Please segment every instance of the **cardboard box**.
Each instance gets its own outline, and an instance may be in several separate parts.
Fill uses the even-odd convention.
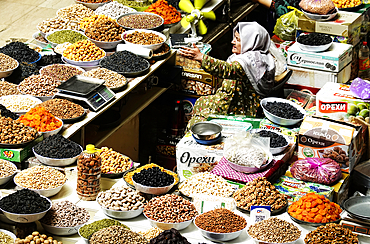
[[[350,172],[359,161],[365,150],[363,147],[366,130],[365,125],[354,125],[349,123],[332,120],[326,118],[312,117],[307,116],[303,121],[300,128],[298,138],[298,158],[303,159],[308,157],[331,158],[340,164],[343,172]]]
[[[33,154],[32,149],[33,146],[37,144],[43,140],[43,136],[41,136],[23,148],[0,148],[0,159],[2,159],[15,162],[21,162]]]
[[[188,69],[184,68],[182,72],[181,83],[180,85],[175,85],[173,89],[186,95],[192,97],[197,97],[214,94],[218,87],[217,86],[216,79],[210,74],[202,70],[196,70]]]
[[[352,45],[341,43],[332,43],[331,47],[327,51],[314,53],[301,50],[297,43],[294,43],[288,50],[288,57],[287,64],[297,67],[314,69],[332,72],[339,72],[350,63],[352,62]]]
[[[335,19],[328,21],[317,21],[310,19],[303,15],[298,19],[298,29],[309,32],[314,32],[340,36],[349,37],[350,39],[354,36],[358,35],[361,24],[364,18],[362,14],[344,11],[338,11],[338,15]]]
[[[294,84],[300,85],[318,88],[322,88],[327,82],[341,83],[345,83],[350,80],[351,72],[351,64],[349,64],[337,73],[306,68],[302,68],[293,66],[288,64],[288,69],[293,71],[292,75],[287,82],[289,84],[296,85]]]
[[[350,89],[350,85],[341,84],[333,83],[326,83],[322,88],[316,95],[316,104],[317,108],[316,111],[316,115],[333,119],[338,120],[342,120],[347,121],[350,115],[356,116],[363,109],[368,109],[370,106],[370,100],[363,100],[354,96]]]

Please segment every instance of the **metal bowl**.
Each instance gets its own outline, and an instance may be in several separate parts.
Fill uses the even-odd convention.
[[[131,219],[136,217],[142,214],[144,208],[136,209],[138,210],[122,211],[118,211],[105,208],[101,206],[103,213],[109,217],[117,219]]]
[[[134,28],[125,26],[119,23],[119,20],[124,17],[131,15],[137,15],[141,14],[148,15],[155,15],[156,17],[160,17],[162,21],[161,20],[161,24],[153,28],[144,28],[148,30],[161,31],[164,29],[164,19],[160,16],[156,14],[147,12],[132,12],[130,13],[126,13],[122,15],[117,18],[117,23],[121,26],[126,30],[144,30],[142,29]],[[135,8],[133,8],[137,10],[139,9]],[[143,7],[146,8],[148,7]],[[129,5],[128,7],[130,7]]]
[[[12,175],[4,177],[0,177],[0,185],[4,185],[5,184],[14,177],[14,176],[17,172],[17,168],[15,164],[9,161],[0,159],[0,161],[4,161],[10,165],[12,165],[10,166],[14,169],[14,173]],[[0,197],[1,199],[1,194]]]
[[[144,212],[144,215],[149,221],[151,225],[151,226],[160,228],[160,229],[164,230],[168,230],[172,228],[176,229],[177,230],[182,230],[186,228],[192,223],[193,219],[186,221],[178,223],[175,223],[161,222],[153,220],[146,216]]]
[[[166,193],[172,189],[172,188],[175,184],[175,178],[174,181],[171,185],[162,187],[155,187],[145,186],[136,182],[133,179],[134,186],[137,191],[144,193],[156,195],[161,195]]]
[[[9,236],[15,241],[17,237],[14,233],[4,229],[0,229],[0,233],[1,232]]]
[[[85,6],[93,10],[95,10],[99,7],[103,5],[112,1],[113,0],[109,0],[105,2],[101,3],[88,3],[76,0],[75,1],[75,3],[84,5]]]
[[[75,65],[81,67],[86,70],[87,70],[86,67],[91,67],[95,68],[98,67],[100,62],[106,55],[105,51],[103,49],[104,57],[101,58],[97,60],[87,61],[77,61],[71,60],[63,56],[62,59],[65,62],[69,64]]]
[[[205,238],[218,242],[223,241],[229,241],[235,239],[240,236],[240,235],[247,227],[244,228],[238,231],[229,233],[220,233],[207,231],[202,229],[195,224],[195,220],[194,223],[194,224]]]
[[[61,71],[63,66],[65,67],[66,66],[72,67],[80,71],[81,73],[81,74],[85,72],[85,70],[78,66],[73,65],[69,64],[51,64],[46,66],[45,66],[40,69],[39,72],[42,75],[46,75],[48,74],[44,74],[44,69],[46,69],[51,66],[56,66],[55,69],[56,74],[57,73],[62,72],[64,71]],[[59,80],[60,82],[64,82],[66,80]],[[57,66],[55,65],[59,65]]]
[[[34,103],[32,107],[33,107],[43,102],[39,99],[34,96],[30,95],[7,95],[5,96],[0,97],[0,103],[3,104],[2,101],[2,100],[6,100],[9,99],[14,101],[15,100],[21,100],[25,101],[26,99],[30,102],[32,102]],[[20,114],[24,114],[30,110],[31,108],[30,106],[28,110],[17,110],[19,111],[10,110],[14,113]]]
[[[124,40],[125,44],[130,45],[134,47],[139,47],[149,49],[153,51],[157,50],[158,49],[164,44],[167,39],[165,35],[159,32],[152,30],[148,30],[144,29],[140,30],[136,29],[138,30],[132,30],[126,31],[122,33],[122,39]],[[142,32],[155,34],[163,39],[163,42],[159,43],[160,44],[146,45],[136,44],[128,41],[126,40],[126,36],[135,32]]]
[[[274,123],[285,126],[289,126],[294,125],[302,121],[306,115],[306,111],[301,107],[295,103],[286,99],[279,98],[273,97],[269,97],[271,98],[266,98],[262,99],[260,103],[264,112],[265,116],[271,121]],[[287,103],[291,105],[300,111],[303,115],[301,119],[288,119],[277,116],[271,113],[266,110],[265,106],[267,103],[268,102],[275,102],[273,101]]]
[[[17,63],[17,66],[15,68],[8,70],[4,71],[0,71],[0,78],[5,78],[9,76],[13,73],[13,71],[19,67],[19,63],[18,61],[14,59]]]
[[[203,121],[205,122],[198,122],[191,126],[190,130],[195,138],[201,140],[212,140],[218,138],[220,135],[222,130],[222,126],[216,123],[208,121]]]
[[[62,185],[55,188],[49,189],[33,189],[24,187],[16,183],[14,179],[14,183],[21,189],[25,189],[25,188],[36,192],[41,195],[46,197],[50,197],[55,195],[59,193],[59,192],[62,188],[66,182]]]
[[[284,151],[289,145],[290,139],[285,135],[279,132],[272,130],[270,130],[270,131],[275,133],[279,135],[284,137],[287,142],[287,144],[281,147],[275,147],[277,148],[270,147],[270,152],[274,155],[278,154]],[[268,130],[269,129],[253,129],[249,131],[250,133],[254,134],[264,130]]]
[[[58,227],[50,225],[44,224],[44,223],[40,221],[41,224],[44,229],[45,230],[50,233],[56,235],[63,236],[67,236],[72,235],[78,233],[79,228],[84,224],[82,224],[77,226],[71,227]]]
[[[48,200],[50,204],[50,207],[46,210],[42,212],[38,213],[30,214],[19,214],[7,212],[0,208],[0,209],[8,219],[17,223],[29,223],[34,222],[41,219],[43,217],[44,217],[47,212],[51,209],[52,205],[52,204],[51,200],[44,196],[40,196]]]
[[[63,166],[67,166],[72,164],[77,160],[78,156],[82,153],[83,149],[80,145],[81,153],[71,158],[59,158],[61,159],[55,158],[51,158],[42,156],[35,152],[34,148],[33,146],[32,150],[36,158],[42,163],[46,165],[52,166],[56,166],[58,167]]]
[[[52,135],[57,134],[58,134],[61,129],[62,129],[64,124],[63,122],[64,121],[59,118],[55,117],[58,120],[63,124],[58,128],[54,130],[50,131],[42,132],[44,139]]]
[[[305,11],[301,9],[301,10],[308,19],[311,19],[317,21],[327,21],[332,19],[337,16],[338,12],[338,9],[336,8],[335,12],[331,14],[323,15],[317,14],[313,14]]]
[[[315,227],[322,226],[330,223],[334,223],[339,224],[341,220],[340,218],[337,220],[331,222],[321,223],[307,222],[309,221],[300,220],[296,218],[295,218],[289,214],[289,211],[288,214],[293,221],[301,225],[307,225]]]

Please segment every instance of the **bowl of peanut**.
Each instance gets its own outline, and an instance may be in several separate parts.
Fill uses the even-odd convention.
[[[166,40],[166,36],[163,34],[159,32],[151,30],[147,30],[143,29],[144,30],[133,30],[127,31],[122,34],[122,38],[126,44],[144,48],[150,49],[154,51],[160,48]]]

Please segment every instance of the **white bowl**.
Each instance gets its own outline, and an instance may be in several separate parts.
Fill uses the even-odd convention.
[[[294,125],[302,121],[306,115],[306,111],[301,107],[297,104],[293,102],[286,99],[279,98],[273,97],[269,97],[271,98],[266,98],[262,99],[260,103],[264,112],[265,116],[271,121],[274,123],[285,126],[289,126]],[[287,103],[291,105],[300,111],[303,115],[301,119],[288,119],[277,116],[269,112],[265,109],[265,104],[266,106],[267,102],[275,102],[273,101]]]
[[[60,118],[54,117],[62,123],[62,125],[58,128],[54,130],[50,131],[42,132],[44,139],[47,137],[48,137],[55,134],[59,133],[59,132],[63,127],[64,123],[62,122],[64,121],[60,119]]]
[[[194,224],[204,237],[213,241],[219,242],[228,241],[235,239],[240,236],[240,235],[247,227],[247,226],[244,228],[238,231],[229,233],[220,233],[207,231],[202,229],[195,224],[195,220],[194,223]]]
[[[278,147],[274,148],[270,147],[270,152],[274,155],[278,154],[284,151],[289,145],[290,139],[285,135],[279,132],[273,130],[269,130],[279,135],[284,137],[284,138],[287,142],[287,144],[281,147]],[[253,129],[249,131],[249,132],[253,134],[265,130],[269,131],[267,130],[269,129]]]
[[[1,209],[1,210],[8,219],[17,223],[29,223],[34,222],[41,219],[43,217],[44,217],[47,212],[51,209],[52,205],[52,204],[51,200],[44,196],[40,196],[48,200],[50,204],[50,207],[46,210],[42,212],[38,213],[30,214],[20,214],[12,213],[5,211]]]
[[[7,235],[9,236],[15,241],[17,237],[16,236],[14,233],[4,229],[0,229],[0,232],[2,232]]]
[[[22,110],[14,111],[10,109],[8,110],[10,110],[14,113],[20,114],[24,114],[30,110],[31,108],[36,106],[37,105],[42,103],[42,100],[35,97],[36,96],[28,95],[6,95],[8,96],[4,96],[0,97],[0,104],[4,104],[2,102],[2,100],[13,99],[19,99],[26,98],[33,101],[34,103],[34,105],[27,110]]]
[[[89,61],[77,61],[71,60],[63,56],[62,55],[63,61],[64,61],[69,64],[75,65],[84,68],[86,71],[85,67],[90,67],[95,66],[93,67],[99,66],[100,61],[107,55],[103,49],[104,55],[105,56],[97,60]]]
[[[311,19],[317,21],[327,21],[333,19],[338,14],[338,10],[336,7],[336,11],[334,13],[325,15],[315,14],[310,13],[303,10],[301,10],[308,19]]]
[[[87,38],[84,33],[76,30],[62,29],[64,30],[55,30],[47,33],[45,37],[46,40],[50,43],[53,48],[55,48],[58,44],[62,44],[66,42],[68,41],[66,41],[62,43],[56,43],[52,42],[47,38],[52,34],[58,32],[65,31],[69,31],[78,33],[86,37],[87,40]],[[80,39],[83,40],[85,39]]]
[[[327,44],[323,45],[306,45],[299,42],[297,38],[297,41],[296,41],[299,48],[304,51],[313,52],[321,52],[325,51],[330,48],[333,42],[333,41]]]
[[[67,236],[72,235],[78,233],[79,228],[82,226],[83,226],[83,224],[72,227],[58,227],[50,225],[44,224],[44,223],[40,221],[41,224],[45,231],[46,231],[52,234],[62,236]]]
[[[155,187],[145,186],[136,182],[133,179],[133,183],[134,185],[136,190],[140,192],[150,194],[157,195],[161,195],[166,193],[172,189],[172,188],[175,184],[175,179],[174,177],[174,181],[171,185],[162,187]]]
[[[146,48],[151,50],[154,51],[160,48],[162,45],[167,39],[165,35],[159,32],[151,30],[139,29],[141,30],[138,29],[134,30],[126,31],[122,34],[122,38],[126,44],[138,47]],[[144,45],[136,44],[129,42],[125,40],[126,36],[135,32],[137,31],[140,32],[151,33],[155,34],[159,36],[163,39],[163,42],[162,42],[158,44],[148,45]]]
[[[187,221],[176,223],[161,222],[153,220],[146,216],[144,212],[144,215],[149,221],[151,225],[151,226],[160,228],[160,229],[164,230],[168,230],[172,228],[179,230],[182,230],[186,228],[192,223],[193,219]]]
[[[15,68],[8,70],[4,71],[0,71],[0,78],[5,78],[9,76],[13,73],[13,71],[19,67],[19,63],[18,61],[14,59],[17,63],[17,66]]]
[[[136,217],[142,214],[144,208],[140,208],[136,210],[122,211],[118,211],[105,208],[101,206],[103,213],[109,217],[116,219],[131,219]]]
[[[78,66],[69,64],[60,64],[58,63],[57,65],[69,66],[75,68],[83,73],[86,71],[82,68]],[[50,64],[52,65],[48,65],[43,67],[39,70],[39,73],[42,75],[43,74],[43,70],[50,66],[56,65],[54,64]],[[60,82],[64,82],[65,81],[59,80]]]
[[[34,151],[34,148],[32,148],[32,150],[36,158],[42,163],[46,165],[52,166],[56,166],[58,167],[63,166],[67,166],[72,164],[77,160],[78,156],[82,153],[83,149],[80,145],[81,151],[82,152],[78,155],[72,158],[61,158],[61,159],[45,157],[38,154]]]
[[[13,178],[14,176],[17,172],[17,166],[13,163],[9,161],[1,159],[0,160],[1,161],[5,161],[10,164],[13,169],[14,169],[14,173],[12,175],[4,177],[0,177],[0,185],[3,185]],[[0,197],[1,199],[1,194]]]
[[[32,36],[34,39],[37,45],[39,45],[41,47],[45,47],[49,44],[47,42],[45,43],[46,42],[42,42],[36,39],[36,37],[40,36],[41,37],[45,38],[45,34],[43,33],[40,32],[42,31],[37,31],[39,32],[35,32]]]
[[[87,7],[93,10],[94,10],[103,5],[112,1],[113,0],[109,0],[105,2],[101,3],[86,3],[81,1],[75,0],[75,3],[80,4],[82,4]]]
[[[92,39],[88,37],[88,40],[92,42],[97,46],[103,49],[115,49],[118,44],[122,43],[122,40],[109,42],[101,41],[99,41]]]

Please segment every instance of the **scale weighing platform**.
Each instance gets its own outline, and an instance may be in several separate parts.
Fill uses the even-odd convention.
[[[60,91],[54,95],[55,98],[62,98],[74,101],[74,102],[79,103],[87,104],[93,111],[97,111],[103,107],[115,98],[115,93],[107,87],[102,84],[106,81],[99,79],[78,75],[76,75],[67,80],[56,88]]]

